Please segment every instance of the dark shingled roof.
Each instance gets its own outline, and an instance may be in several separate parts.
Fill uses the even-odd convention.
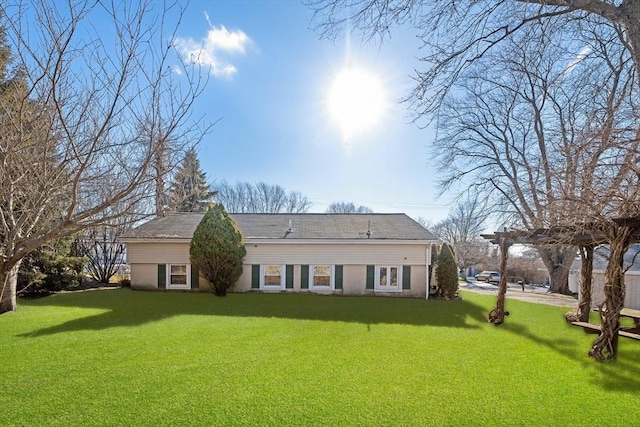
[[[368,239],[367,231],[370,231],[370,240],[438,240],[437,237],[405,214],[250,214],[236,213],[231,215],[236,222],[245,239],[275,239],[279,238],[298,239]],[[203,213],[169,213],[146,222],[125,235],[123,239],[142,238],[172,239],[190,239],[203,216]]]

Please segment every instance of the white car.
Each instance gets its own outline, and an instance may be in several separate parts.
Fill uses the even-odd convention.
[[[496,271],[482,271],[482,272],[476,275],[475,277],[476,281],[483,281],[489,283],[499,283],[500,279],[500,273]]]

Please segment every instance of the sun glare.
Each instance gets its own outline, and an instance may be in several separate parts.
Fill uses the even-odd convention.
[[[342,70],[334,79],[329,96],[328,103],[329,111],[333,119],[340,127],[346,140],[356,134],[371,129],[382,117],[386,101],[383,86],[379,79],[372,74],[358,68],[349,67]]]

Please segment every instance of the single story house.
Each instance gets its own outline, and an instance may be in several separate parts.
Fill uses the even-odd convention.
[[[243,265],[243,273],[231,292],[263,291],[268,292],[309,292],[351,295],[389,295],[427,298],[429,293],[429,267],[431,263],[431,245],[438,243],[438,238],[405,214],[249,214],[237,213],[232,215],[242,233],[247,253]],[[190,264],[189,247],[192,236],[204,213],[168,213],[142,224],[121,238],[127,246],[127,260],[131,268],[131,288],[136,289],[195,290],[210,290],[209,285]]]

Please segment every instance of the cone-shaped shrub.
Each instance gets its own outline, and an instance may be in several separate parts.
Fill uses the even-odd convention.
[[[452,247],[448,244],[444,242],[438,256],[436,271],[436,279],[441,295],[445,298],[450,299],[455,297],[458,290],[458,286],[457,265]]]
[[[225,296],[228,289],[234,285],[242,273],[242,266],[246,251],[242,240],[242,236],[235,222],[229,215],[222,204],[216,204],[206,213],[196,229],[190,247],[190,256],[192,265],[196,267],[202,276],[207,279],[216,296]]]

